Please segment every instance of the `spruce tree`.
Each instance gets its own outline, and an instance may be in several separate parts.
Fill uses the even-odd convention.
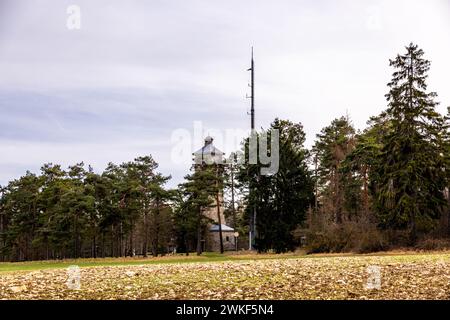
[[[427,91],[427,74],[430,68],[430,62],[424,58],[424,52],[412,43],[406,47],[406,53],[389,61],[394,70],[391,81],[388,85],[390,91],[386,96],[388,107],[385,113],[392,127],[390,131],[383,139],[383,147],[380,154],[375,177],[377,193],[375,199],[376,207],[383,226],[389,228],[408,228],[410,242],[415,243],[418,227],[425,229],[432,226],[434,220],[438,218],[440,209],[444,202],[443,195],[445,184],[443,156],[444,152],[440,137],[442,128],[442,118],[436,110],[436,93]]]
[[[308,152],[304,147],[305,135],[302,124],[285,120],[275,119],[270,128],[279,130],[279,171],[272,175],[260,175],[261,163],[241,165],[237,178],[250,191],[246,197],[247,206],[246,208],[247,222],[253,213],[253,209],[256,208],[257,216],[257,228],[256,247],[259,252],[273,250],[277,253],[293,250],[299,245],[293,234],[294,230],[303,224],[306,218],[306,211],[312,205],[313,195],[313,181],[307,164]],[[248,150],[249,144],[248,138],[244,143],[244,147]],[[266,136],[270,136],[270,130],[266,131]],[[264,135],[259,134],[259,140]]]

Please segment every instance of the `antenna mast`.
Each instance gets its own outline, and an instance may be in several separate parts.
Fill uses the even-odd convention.
[[[255,128],[255,118],[254,99],[254,63],[253,52],[253,48],[252,46],[251,63],[251,68],[247,70],[251,71],[251,114],[251,129],[254,130]]]
[[[252,46],[251,61],[251,68],[246,71],[251,71],[251,97],[250,95],[251,101],[251,134],[253,134],[255,129],[255,119],[254,96],[255,98],[254,89],[255,85],[254,84],[254,65],[253,48]],[[256,215],[257,215],[256,211],[256,207],[254,207],[253,212],[253,216],[250,222],[249,241],[249,250],[253,249],[255,245],[256,234]]]

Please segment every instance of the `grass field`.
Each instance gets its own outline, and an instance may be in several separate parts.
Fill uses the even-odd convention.
[[[258,255],[248,254],[232,255],[206,254],[200,257],[194,256],[176,256],[157,258],[97,259],[50,262],[0,263],[0,299],[450,299],[450,252],[440,252],[438,253],[395,253],[375,255],[316,255],[308,256],[299,254],[275,255]],[[71,265],[78,265],[80,269],[80,290],[72,290],[67,285],[68,274],[66,268]],[[381,287],[372,289],[367,288],[368,281],[378,273]]]
[[[181,254],[177,255],[173,255],[155,258],[144,258],[140,257],[130,258],[108,258],[86,259],[71,259],[59,261],[36,261],[28,262],[0,263],[0,276],[2,272],[25,271],[66,268],[72,265],[76,265],[82,268],[88,267],[111,266],[123,266],[161,264],[176,264],[185,263],[208,262],[235,261],[251,260],[282,259],[296,258],[304,254],[285,254],[281,255],[269,254],[260,255],[252,254],[222,254],[207,252],[199,256],[192,254],[188,256]]]

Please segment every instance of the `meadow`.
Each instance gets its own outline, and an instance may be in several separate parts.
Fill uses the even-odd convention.
[[[202,299],[341,299],[450,299],[450,252],[419,253],[415,252],[398,252],[367,255],[305,255],[301,253],[280,255],[233,254],[223,255],[210,253],[202,256],[171,256],[158,258],[82,259],[74,260],[13,263],[0,263],[0,299]],[[73,265],[79,266],[80,287],[76,289],[67,285],[69,277],[67,267]]]

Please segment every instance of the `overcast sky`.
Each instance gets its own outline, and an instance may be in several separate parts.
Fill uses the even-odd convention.
[[[286,118],[303,124],[307,134],[307,144],[311,146],[317,133],[334,118],[349,113],[356,128],[362,129],[370,116],[377,114],[387,106],[384,97],[392,71],[387,63],[411,41],[423,48],[432,65],[428,88],[438,93],[442,113],[450,103],[450,0],[415,1],[407,0],[328,1],[164,0],[135,1],[103,0],[68,1],[56,0],[0,0],[0,185],[25,173],[27,169],[36,173],[44,162],[60,163],[64,166],[83,161],[101,172],[109,161],[119,163],[149,153],[160,163],[161,172],[173,175],[172,186],[180,182],[189,169],[189,163],[173,160],[173,134],[181,129],[193,131],[195,121],[201,121],[206,134],[225,135],[226,130],[243,130],[249,127],[249,100],[244,97],[248,92],[250,48],[254,45],[256,69],[256,121],[258,127],[266,127],[275,117]],[[81,11],[81,29],[67,29],[68,5],[78,5]],[[230,143],[217,138],[217,147],[229,153]],[[196,137],[192,148],[200,147],[202,137]]]

